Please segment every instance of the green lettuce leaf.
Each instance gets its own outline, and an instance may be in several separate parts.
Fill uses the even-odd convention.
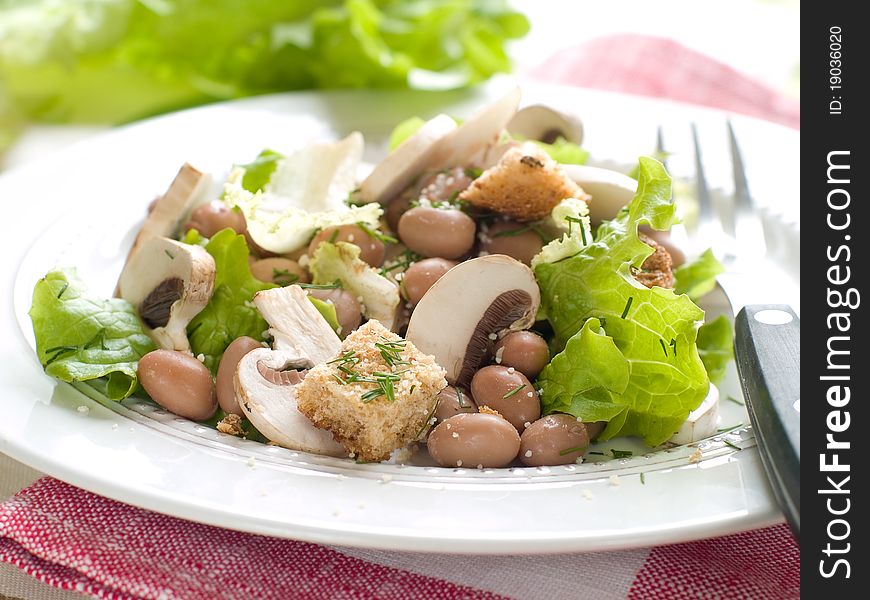
[[[684,294],[695,300],[712,291],[716,284],[716,278],[719,274],[723,273],[725,269],[713,254],[712,250],[708,249],[694,260],[681,266],[674,271],[675,283],[675,293]]]
[[[106,377],[105,393],[111,400],[120,400],[132,394],[137,386],[137,361],[145,354],[155,349],[155,344],[147,334],[133,306],[121,299],[101,299],[89,295],[73,270],[56,270],[50,272],[35,285],[30,313],[32,321],[39,360],[48,375],[65,382],[88,381]]]
[[[581,165],[585,164],[589,156],[589,152],[585,150],[575,143],[570,142],[560,136],[552,143],[547,143],[539,141],[534,141],[534,143],[543,149],[557,162],[563,164],[576,164]]]
[[[249,250],[243,235],[237,235],[232,229],[225,229],[214,235],[204,247],[215,260],[216,269],[214,293],[206,308],[193,319],[188,327],[188,334],[193,355],[204,354],[204,364],[215,374],[224,350],[235,339],[241,336],[247,336],[263,341],[263,334],[269,326],[252,303],[253,296],[259,291],[277,287],[273,284],[257,280],[251,274],[248,261]]]
[[[554,262],[539,262],[534,272],[541,288],[543,308],[559,339],[566,343],[564,360],[579,364],[582,360],[598,364],[596,356],[588,352],[589,344],[567,344],[593,318],[598,319],[604,331],[629,365],[630,377],[625,390],[609,389],[609,400],[604,394],[596,393],[595,401],[606,401],[623,408],[609,423],[601,437],[640,435],[648,445],[659,445],[671,436],[694,408],[700,405],[707,393],[709,381],[696,345],[697,332],[705,314],[688,297],[663,288],[646,288],[632,277],[632,268],[638,268],[654,250],[638,239],[637,228],[643,223],[660,230],[668,230],[675,219],[675,208],[671,200],[671,181],[661,162],[641,157],[637,195],[616,218],[600,227],[593,242],[574,255]],[[543,407],[548,413],[565,404],[564,395],[571,397],[571,409],[578,412],[576,392],[564,372],[548,369],[541,373]]]
[[[252,193],[255,193],[265,188],[276,168],[280,159],[284,158],[283,154],[265,148],[251,163],[240,165],[245,171],[240,183],[244,189]]]
[[[700,355],[711,382],[717,385],[723,380],[728,363],[734,358],[733,345],[733,327],[730,320],[721,314],[717,319],[704,324],[698,331],[697,343]]]
[[[308,296],[309,299],[334,331],[338,332],[340,328],[340,324],[338,320],[337,313],[335,305],[329,302],[326,302],[312,296]]]

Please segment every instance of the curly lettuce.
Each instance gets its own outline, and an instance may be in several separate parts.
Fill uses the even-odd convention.
[[[89,295],[74,270],[54,270],[38,281],[34,289],[30,311],[39,359],[48,375],[65,382],[92,382],[105,377],[105,386],[99,386],[107,397],[113,400],[121,400],[136,391],[138,359],[156,347],[151,338],[147,335],[134,307],[126,300],[97,298]]]
[[[659,230],[669,229],[677,217],[671,197],[671,180],[661,163],[651,158],[640,158],[638,188],[634,200],[613,219],[600,227],[593,241],[571,256],[552,262],[540,262],[534,269],[542,294],[542,307],[564,349],[539,376],[543,409],[548,413],[565,411],[585,421],[608,420],[602,439],[635,435],[654,447],[671,437],[692,410],[701,404],[709,388],[709,379],[698,352],[697,333],[705,314],[688,297],[663,288],[646,288],[635,280],[632,274],[654,250],[638,239],[638,225],[645,224]],[[626,363],[629,375],[624,388],[622,378],[602,378],[607,372],[623,368]],[[601,378],[598,386],[588,387],[577,383],[594,376]]]
[[[674,270],[675,284],[675,291],[679,294],[686,294],[694,300],[698,299],[713,290],[716,284],[716,279],[718,275],[724,272],[724,268],[714,255],[711,249],[708,249],[694,260],[683,265]]]
[[[704,324],[699,330],[697,341],[700,356],[706,369],[711,382],[717,385],[724,379],[727,365],[734,357],[733,343],[734,331],[731,321],[725,315],[721,315],[714,320]]]

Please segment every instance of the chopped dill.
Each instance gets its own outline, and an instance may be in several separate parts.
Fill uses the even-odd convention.
[[[69,282],[65,282],[61,288],[57,295],[57,299],[60,299],[65,292],[68,288],[69,286]]]
[[[584,448],[586,447],[571,447],[573,448],[568,448],[561,451],[559,453],[560,456],[565,456],[572,453],[577,452],[581,452],[586,449]]]
[[[502,396],[503,400],[511,397],[518,393],[527,386],[525,385],[527,384],[522,384],[511,390]]]
[[[398,239],[385,234],[378,230],[373,228],[366,223],[360,221],[355,224],[366,233],[370,237],[380,241],[385,244],[393,244],[398,243]]]
[[[629,297],[622,313],[621,318],[626,319],[627,316],[633,302],[633,297]]]

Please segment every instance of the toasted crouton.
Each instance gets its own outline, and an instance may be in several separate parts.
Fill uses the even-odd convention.
[[[436,364],[433,357],[422,353],[410,342],[402,339],[382,326],[377,320],[370,320],[345,339],[337,359],[314,367],[297,387],[298,408],[318,427],[331,431],[336,439],[363,461],[385,461],[392,451],[417,439],[432,415],[437,395],[447,384],[444,369]],[[384,375],[389,375],[391,380],[386,384]],[[382,386],[390,387],[389,394]]]
[[[546,217],[559,202],[567,198],[576,198],[587,202],[590,197],[562,171],[558,164],[543,150],[531,144],[525,144],[519,147],[508,150],[497,164],[483,173],[473,184],[460,194],[459,198],[473,205],[511,216],[521,221],[532,221]]]

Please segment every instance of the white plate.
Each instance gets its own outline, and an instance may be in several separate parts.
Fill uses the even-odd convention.
[[[234,162],[246,162],[265,146],[285,150],[315,138],[334,138],[357,128],[367,136],[367,158],[375,159],[384,152],[384,137],[398,120],[414,114],[466,114],[504,85],[498,82],[486,90],[425,96],[408,92],[386,93],[356,92],[285,94],[216,105],[162,117],[119,129],[0,177],[0,194],[6,214],[0,277],[6,296],[0,319],[0,379],[0,451],[33,467],[95,493],[166,514],[238,530],[324,543],[402,550],[450,552],[517,553],[600,550],[683,541],[758,527],[782,520],[763,475],[751,431],[744,429],[700,443],[701,461],[689,462],[694,446],[649,453],[631,440],[615,440],[605,447],[635,450],[633,458],[561,467],[474,470],[377,464],[359,465],[350,461],[314,456],[236,439],[170,415],[145,402],[130,399],[121,404],[97,401],[44,375],[35,356],[28,310],[34,282],[54,265],[77,265],[81,276],[98,292],[110,294],[132,236],[148,202],[168,185],[183,160],[220,175]],[[595,155],[626,163],[651,150],[657,122],[685,125],[690,118],[711,129],[722,126],[722,114],[636,98],[565,88],[535,86],[525,88],[525,102],[544,101],[577,111],[586,123],[586,145]],[[795,132],[756,121],[738,120],[738,132],[752,141],[746,157],[775,156],[786,166],[799,146]],[[723,427],[749,421],[740,404],[724,401]],[[732,365],[722,394],[740,398]]]

